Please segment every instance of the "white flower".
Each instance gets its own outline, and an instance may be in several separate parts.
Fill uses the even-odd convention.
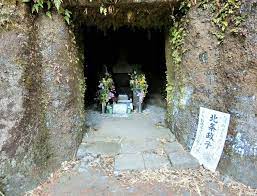
[[[103,83],[100,83],[98,87],[98,88],[103,89],[104,89],[104,87]]]

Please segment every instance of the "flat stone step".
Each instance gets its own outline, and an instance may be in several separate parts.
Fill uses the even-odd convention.
[[[162,156],[157,154],[151,153],[144,153],[142,154],[144,161],[146,170],[147,169],[155,169],[166,168],[170,168],[171,166],[169,159],[168,160],[167,156]]]
[[[127,154],[128,153],[139,153],[153,151],[155,149],[157,149],[160,144],[160,142],[155,139],[146,139],[144,140],[135,141],[131,140],[123,140],[121,143],[121,153]]]
[[[176,141],[175,141],[171,143],[166,143],[164,147],[165,151],[167,154],[177,152],[185,152],[183,146],[179,143]]]
[[[142,156],[141,153],[138,153],[134,154],[122,154],[118,155],[115,157],[114,172],[126,171],[131,170],[144,170],[145,168],[144,161]]]
[[[86,144],[81,144],[77,152],[77,158],[81,159],[82,158],[86,156],[88,155],[86,154],[103,155],[116,155],[121,152],[120,151],[121,147],[119,143],[113,142],[95,141],[97,142]]]
[[[85,135],[82,140],[82,144],[85,145],[85,144],[89,144],[97,142],[113,142],[120,143],[121,140],[122,142],[122,138],[120,137],[114,137],[116,138],[112,137],[97,136],[91,135],[87,136]]]
[[[191,154],[187,152],[183,152],[177,151],[178,152],[173,152],[168,154],[169,159],[173,168],[176,169],[196,169],[200,167],[200,165],[197,159],[194,158]]]

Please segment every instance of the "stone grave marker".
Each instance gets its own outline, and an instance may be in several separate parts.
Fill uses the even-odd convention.
[[[119,103],[115,104],[113,106],[113,114],[126,114],[127,112],[127,106],[128,108],[127,104]]]

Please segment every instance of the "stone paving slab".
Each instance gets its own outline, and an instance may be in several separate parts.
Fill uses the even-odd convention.
[[[186,152],[172,152],[174,153],[169,153],[168,156],[173,168],[176,169],[196,169],[200,167],[200,165],[197,159],[194,158],[190,153]]]
[[[164,148],[166,153],[169,154],[169,153],[180,152],[184,152],[184,150],[183,146],[176,141],[174,142],[165,144]]]
[[[88,144],[80,145],[80,146],[77,153],[77,157],[80,158],[89,153],[92,154],[109,155],[115,155],[119,153],[121,148],[120,144],[115,142],[108,142],[100,141],[96,141],[96,142]]]
[[[147,169],[159,169],[164,167],[168,168],[166,167],[171,167],[171,166],[170,162],[166,156],[161,156],[157,154],[151,153],[144,153],[142,154],[144,161],[146,170]]]
[[[100,128],[96,131],[94,131],[94,136],[96,137],[100,136],[101,137],[110,137],[115,138],[119,137],[130,140],[134,140],[141,141],[145,139],[146,138],[156,139],[157,138],[164,138],[169,140],[172,136],[170,135],[172,135],[169,129],[165,128],[158,128],[152,124],[151,120],[144,116],[135,116],[131,119],[121,118],[117,120],[109,119],[104,120],[100,124]]]
[[[82,140],[82,144],[88,144],[98,142],[114,142],[118,143],[123,140],[122,139],[121,137],[111,137],[97,136],[91,135],[87,136],[85,135]]]
[[[175,142],[176,140],[175,135],[171,133],[169,139],[170,142]],[[170,131],[170,130],[169,129],[169,131]]]
[[[138,141],[128,140],[122,141],[121,146],[121,153],[136,153],[152,151],[155,149],[157,149],[160,144],[160,142],[155,139],[144,139],[146,140]]]
[[[115,172],[119,171],[134,170],[144,170],[145,168],[144,161],[142,156],[141,153],[137,153],[135,154],[121,154],[116,156],[115,159],[114,170]]]

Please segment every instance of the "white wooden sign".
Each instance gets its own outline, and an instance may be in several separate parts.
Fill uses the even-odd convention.
[[[224,146],[225,141],[227,134],[230,118],[230,114],[228,114],[213,110],[201,107],[199,117],[198,127],[194,143],[191,150],[191,154],[198,159],[199,163],[203,165],[206,168],[214,172],[215,171],[221,156]]]

